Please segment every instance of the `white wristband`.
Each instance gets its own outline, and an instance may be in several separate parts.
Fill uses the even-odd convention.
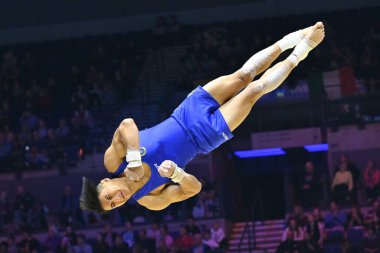
[[[126,160],[128,163],[127,167],[129,168],[138,167],[142,165],[141,159],[141,155],[139,150],[135,150],[129,149],[127,151]]]
[[[175,170],[170,178],[171,178],[173,182],[178,183],[180,183],[183,179],[185,175],[185,174],[184,170],[177,166]]]

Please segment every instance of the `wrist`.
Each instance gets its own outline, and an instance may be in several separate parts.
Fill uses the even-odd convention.
[[[129,168],[138,167],[142,165],[141,159],[141,155],[139,150],[128,149],[127,151],[126,160],[128,163],[127,167]]]
[[[172,178],[172,181],[176,183],[180,183],[183,179],[185,175],[185,173],[183,169],[177,166],[176,167],[176,168],[173,173],[170,177],[171,180]]]

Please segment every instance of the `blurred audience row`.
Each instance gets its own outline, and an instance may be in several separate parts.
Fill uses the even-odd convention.
[[[380,170],[372,160],[368,160],[366,166],[362,169],[349,160],[345,154],[341,154],[339,164],[335,167],[331,177],[331,199],[340,204],[347,205],[355,203],[360,203],[362,204],[366,202],[370,203],[375,200],[380,196]],[[321,194],[323,191],[323,174],[329,172],[320,170],[316,170],[313,162],[309,161],[305,165],[303,172],[297,177],[296,181],[297,202],[301,204],[305,208],[309,208],[319,203],[322,197]]]
[[[314,208],[311,212],[304,214],[302,206],[298,205],[294,206],[294,212],[290,214],[287,220],[287,226],[282,235],[282,241],[277,250],[278,253],[285,252],[332,252],[336,253],[341,252],[358,252],[371,253],[380,251],[380,203],[378,200],[373,202],[372,207],[362,209],[357,206],[342,210],[335,202],[330,202],[330,209],[322,213],[318,208]]]
[[[145,224],[155,222],[171,222],[181,220],[186,220],[187,217],[194,217],[194,219],[205,219],[221,217],[220,201],[213,186],[204,179],[201,179],[204,186],[200,194],[186,201],[172,205],[163,211],[157,212],[152,212],[132,201],[117,209],[104,215],[99,215],[95,213],[80,210],[78,194],[74,192],[70,186],[65,187],[58,203],[59,209],[56,210],[45,203],[42,203],[40,199],[20,185],[16,189],[16,194],[14,199],[10,199],[6,191],[0,191],[0,234],[17,234],[24,230],[32,232],[38,232],[45,231],[48,225],[52,223],[63,227],[68,225],[81,228],[92,227],[97,227],[105,222],[107,222],[117,225],[123,224],[127,221],[131,221],[136,224]],[[54,196],[59,195],[59,193],[53,193]]]
[[[54,167],[58,164],[72,163],[84,154],[84,150],[93,149],[100,138],[89,138],[104,130],[96,124],[96,118],[92,116],[91,109],[103,107],[112,106],[119,103],[120,99],[125,99],[131,96],[131,90],[138,74],[138,68],[144,62],[139,50],[134,45],[136,39],[127,36],[115,36],[111,38],[98,38],[74,39],[64,42],[45,42],[23,46],[5,47],[0,48],[0,96],[0,173],[5,171],[20,172],[26,169],[37,169]],[[103,115],[95,114],[99,119]]]
[[[163,253],[167,252],[180,253],[220,253],[225,251],[227,244],[224,229],[220,226],[219,222],[214,222],[210,228],[207,225],[195,222],[193,218],[189,218],[186,224],[183,224],[169,231],[168,226],[155,223],[140,229],[135,229],[131,222],[126,222],[124,228],[113,229],[110,224],[106,224],[103,230],[97,230],[96,236],[85,236],[86,232],[94,234],[95,231],[82,231],[82,233],[77,233],[71,225],[67,226],[60,232],[55,225],[49,226],[47,235],[39,240],[29,231],[25,230],[17,241],[13,235],[8,235],[6,239],[0,243],[0,253],[14,253],[18,252],[29,253],[47,252],[68,253],[117,253],[139,252],[152,253],[159,252]]]

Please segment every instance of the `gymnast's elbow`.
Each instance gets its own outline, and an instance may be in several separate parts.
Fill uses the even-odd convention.
[[[131,118],[127,118],[123,120],[120,124],[121,127],[131,127],[136,126],[136,125],[133,119]]]
[[[189,188],[186,192],[186,196],[187,194],[189,198],[190,197],[193,196],[197,194],[201,191],[202,187],[202,185],[198,180],[195,182],[194,183],[191,188]]]
[[[201,182],[197,181],[197,183],[195,187],[195,194],[201,193],[199,192],[202,190],[202,186]]]

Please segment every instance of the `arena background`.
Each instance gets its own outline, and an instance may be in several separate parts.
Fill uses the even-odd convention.
[[[278,0],[160,1],[7,1],[0,1],[0,252],[93,252],[156,252],[287,252],[369,252],[380,249],[380,207],[379,203],[380,171],[368,167],[368,159],[379,165],[380,155],[380,2],[372,0],[352,1],[282,1]],[[235,71],[254,53],[272,44],[288,33],[315,23],[322,20],[326,28],[326,39],[290,76],[279,89],[262,98],[231,140],[210,154],[198,157],[185,169],[203,180],[203,190],[199,195],[159,212],[148,211],[132,202],[104,216],[81,211],[78,206],[82,175],[98,181],[106,175],[103,163],[103,153],[121,119],[132,117],[140,129],[152,126],[165,119],[192,89],[222,75]],[[336,171],[345,158],[354,179],[354,187],[350,193],[338,192],[332,185]],[[307,162],[313,162],[313,173],[306,173]],[[330,210],[334,199],[340,210]],[[356,207],[362,214],[357,218],[352,212]],[[285,241],[290,231],[297,235]],[[320,217],[315,214],[316,207],[321,213]],[[312,190],[303,188],[306,183]],[[296,227],[289,224],[296,220]],[[132,223],[131,233],[127,227]]]

